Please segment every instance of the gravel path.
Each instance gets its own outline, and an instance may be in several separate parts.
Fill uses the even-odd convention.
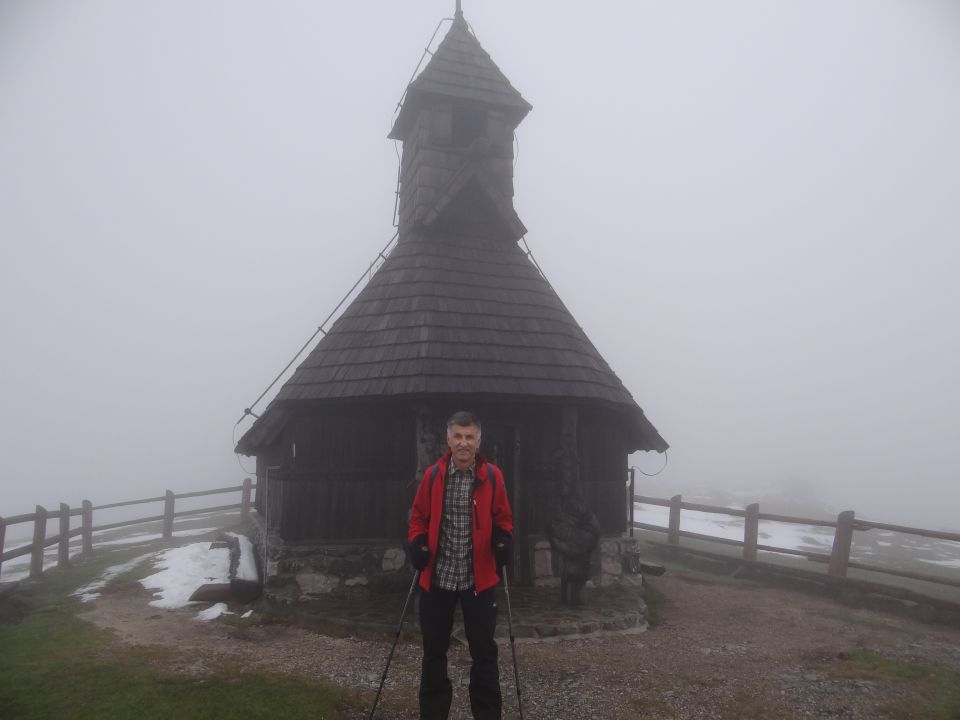
[[[851,652],[861,647],[891,658],[930,662],[960,674],[960,630],[863,609],[851,609],[827,598],[740,582],[716,581],[670,573],[648,581],[665,599],[658,610],[660,624],[647,632],[560,640],[517,641],[526,720],[563,718],[567,720],[781,718],[891,718],[884,710],[904,695],[900,685],[841,677]],[[357,705],[345,711],[347,720],[366,718],[389,648],[389,642],[329,637],[286,626],[194,621],[195,610],[158,611],[146,605],[147,594],[132,587],[92,602],[84,616],[99,625],[114,629],[124,642],[178,647],[176,671],[202,675],[208,666],[226,658],[246,669],[262,668],[323,678],[346,689]],[[415,719],[419,652],[417,643],[402,641],[395,655],[377,716],[385,720]],[[451,720],[468,720],[466,680],[470,666],[467,649],[455,643],[450,656],[450,673],[456,690]],[[509,643],[502,642],[500,659],[506,718],[518,718]]]

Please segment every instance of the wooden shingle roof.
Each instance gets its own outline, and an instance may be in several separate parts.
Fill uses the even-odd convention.
[[[471,32],[462,16],[458,16],[426,66],[408,88],[403,105],[390,134],[392,139],[404,139],[407,130],[416,117],[424,102],[433,97],[440,96],[498,107],[513,118],[514,124],[518,124],[532,107],[511,84]]]
[[[420,237],[400,243],[353,302],[283,386],[265,415],[243,437],[239,446],[243,452],[264,442],[277,424],[277,409],[299,401],[326,401],[352,398],[415,395],[482,395],[591,401],[621,406],[635,417],[642,449],[666,449],[666,444],[552,289],[515,242]]]

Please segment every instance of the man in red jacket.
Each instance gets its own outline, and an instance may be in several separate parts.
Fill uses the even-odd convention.
[[[496,586],[499,582],[498,568],[508,564],[512,548],[512,515],[501,470],[480,455],[481,425],[473,413],[455,412],[447,424],[448,452],[425,472],[413,503],[408,535],[411,561],[420,574],[420,619],[423,641],[422,673],[419,694],[421,720],[447,720],[452,698],[452,687],[447,674],[447,655],[456,604],[460,603],[472,661],[469,690],[472,714],[476,720],[499,720],[503,713],[494,633],[496,622]]]

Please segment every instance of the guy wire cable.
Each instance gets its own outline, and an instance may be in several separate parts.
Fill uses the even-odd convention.
[[[253,413],[253,409],[284,375],[320,333],[326,334],[324,327],[352,295],[359,285],[367,278],[375,264],[380,260],[386,260],[391,246],[397,239],[399,232],[395,232],[391,238],[336,306],[328,315],[285,367],[251,405],[244,409],[243,414],[236,424],[237,425],[245,419],[247,415],[253,415],[256,419],[258,416]]]
[[[664,457],[664,464],[657,472],[653,473],[648,473],[644,471],[640,468],[635,466],[629,466],[633,469],[635,469],[643,475],[649,477],[654,477],[660,474],[667,467],[668,463],[668,451],[665,449],[663,453]]]
[[[254,402],[244,409],[243,414],[235,425],[239,425],[249,414],[257,417],[252,410],[276,384],[320,333],[326,334],[324,327],[357,288],[366,276],[372,277],[374,266],[379,260],[386,260],[386,252],[398,237],[399,231],[397,230],[383,249],[333,310],[304,344],[291,360]],[[427,55],[432,55],[431,47],[440,29],[445,22],[453,22],[453,18],[442,18],[438,23],[429,40],[396,106],[393,115],[394,119],[400,110],[406,97],[407,91],[417,75]],[[399,192],[401,169],[401,157],[395,141],[394,147],[398,157],[397,183],[395,193],[395,202],[392,223],[394,229],[398,227]]]

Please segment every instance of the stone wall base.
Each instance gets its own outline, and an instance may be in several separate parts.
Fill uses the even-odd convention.
[[[602,538],[591,560],[591,577],[586,587],[638,587],[642,585],[639,563],[639,540],[635,538],[617,536]],[[542,587],[560,587],[560,564],[558,555],[554,552],[546,539],[537,539],[532,543],[534,555],[532,566],[534,575],[534,585]]]
[[[294,603],[333,598],[354,598],[360,600],[378,592],[404,590],[409,587],[412,575],[404,548],[400,542],[370,540],[339,543],[284,543],[275,529],[265,533],[260,515],[252,512],[250,532],[261,574],[266,578],[264,596],[269,600],[282,603]],[[620,587],[638,587],[642,585],[639,563],[639,539],[616,536],[602,538],[591,561],[591,578],[587,583],[587,588]],[[539,587],[560,587],[559,559],[545,538],[531,538],[534,555],[532,565],[534,584]]]
[[[367,540],[333,543],[285,543],[274,528],[266,533],[259,514],[252,513],[250,533],[262,574],[266,579],[264,595],[267,600],[282,603],[294,603],[333,598],[355,598],[360,601],[372,593],[407,589],[413,576],[401,542]]]

